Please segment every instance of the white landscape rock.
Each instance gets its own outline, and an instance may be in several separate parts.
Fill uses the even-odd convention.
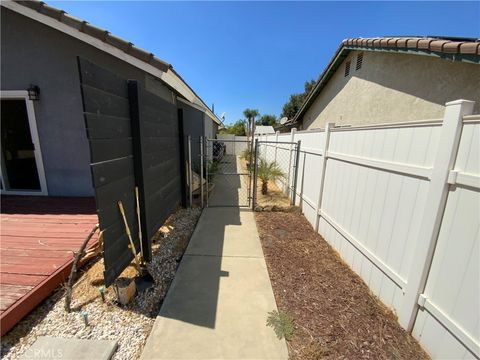
[[[71,307],[78,310],[67,313],[64,308],[64,289],[59,289],[13,328],[9,333],[2,337],[1,346],[1,358],[7,360],[20,358],[35,342],[38,338],[44,336],[65,338],[105,340],[114,341],[119,345],[111,359],[138,359],[152,327],[161,302],[165,296],[171,282],[174,277],[178,266],[176,250],[179,241],[186,236],[190,237],[202,210],[198,209],[180,209],[169,218],[172,225],[168,238],[161,239],[159,244],[153,244],[155,252],[152,262],[148,264],[148,269],[156,283],[155,287],[137,295],[128,306],[122,307],[116,303],[114,291],[105,292],[106,302],[102,302],[100,296],[91,302],[84,304],[73,296]],[[82,312],[87,312],[89,325],[85,327]]]

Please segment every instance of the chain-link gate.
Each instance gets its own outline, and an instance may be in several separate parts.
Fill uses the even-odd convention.
[[[276,205],[279,201],[278,196],[275,200],[273,194],[283,193],[283,197],[290,205],[294,205],[296,200],[297,190],[298,169],[301,141],[295,142],[286,142],[266,141],[256,140],[254,148],[254,174],[252,195],[254,208],[258,205]]]
[[[252,167],[252,146],[251,142],[238,140],[222,139],[206,139],[204,155],[205,159],[205,175],[207,183],[206,200],[206,206],[211,207],[218,206],[251,207]]]

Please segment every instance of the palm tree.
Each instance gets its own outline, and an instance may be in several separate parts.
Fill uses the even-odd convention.
[[[260,158],[259,163],[257,169],[257,174],[258,178],[260,178],[262,182],[262,186],[261,191],[264,196],[268,193],[268,182],[277,180],[285,177],[285,175],[276,161],[269,163],[265,160]]]
[[[243,113],[248,123],[248,127],[247,136],[253,136],[254,132],[255,121],[255,117],[259,116],[259,113],[257,109],[252,109],[246,108]]]

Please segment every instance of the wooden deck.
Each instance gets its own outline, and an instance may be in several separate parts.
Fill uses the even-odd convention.
[[[56,288],[68,278],[73,259],[73,251],[77,251],[83,241],[98,221],[93,198],[30,197],[26,196],[1,196],[1,203],[0,274],[0,319],[1,335],[3,335],[51,293]],[[89,246],[94,245],[97,240],[96,236],[90,241]]]

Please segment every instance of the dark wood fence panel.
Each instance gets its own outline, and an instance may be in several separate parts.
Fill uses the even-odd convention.
[[[105,281],[108,287],[133,259],[117,202],[121,200],[125,209],[127,219],[137,251],[140,252],[139,225],[142,230],[144,256],[148,262],[151,258],[151,239],[161,225],[178,205],[181,199],[181,188],[179,131],[177,106],[145,90],[142,83],[127,80],[84,59],[78,58],[86,128],[90,146],[92,179],[94,187],[100,227],[103,232],[104,242]],[[135,185],[139,188],[140,211],[141,219],[138,225],[136,208]]]

